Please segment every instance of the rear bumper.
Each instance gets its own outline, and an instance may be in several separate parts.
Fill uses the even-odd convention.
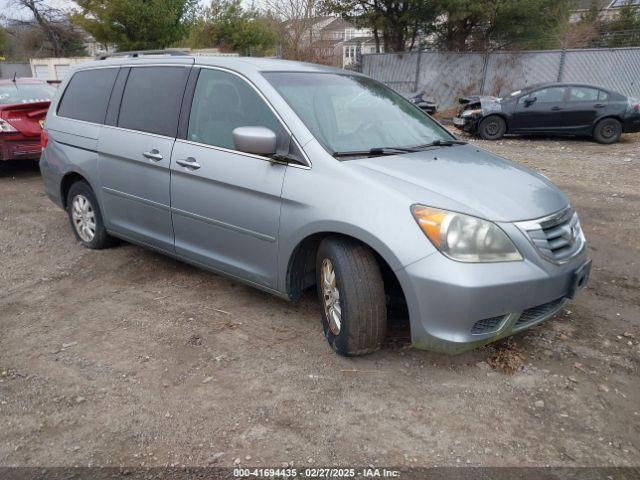
[[[526,329],[547,319],[558,312],[575,291],[577,271],[589,261],[585,250],[563,265],[524,260],[517,262],[475,264],[455,262],[437,253],[396,272],[404,291],[410,315],[412,342],[416,348],[451,353],[459,353],[513,334]],[[580,288],[584,287],[588,278],[584,278]]]
[[[626,120],[623,124],[623,133],[633,133],[640,132],[640,115],[636,115]]]
[[[14,140],[12,141],[8,140],[0,141],[0,160],[17,160],[21,159],[36,160],[40,157],[41,151],[41,144],[39,139],[35,140]]]

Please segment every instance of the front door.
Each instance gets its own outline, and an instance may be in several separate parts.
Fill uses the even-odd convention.
[[[271,110],[255,89],[240,76],[224,71],[204,67],[199,74],[195,88],[185,138],[177,140],[173,151],[171,165],[171,201],[176,253],[194,262],[264,286],[275,288],[277,275],[278,234],[282,185],[287,166],[264,157],[240,152],[235,149],[232,132],[235,128],[245,126],[261,126],[269,128],[277,134],[280,141],[286,141],[287,134]]]
[[[530,93],[519,98],[516,105],[510,124],[510,131],[515,132],[541,132],[551,130],[556,130],[563,127],[563,114],[565,106],[566,87],[547,87]]]
[[[123,92],[116,124],[104,126],[101,131],[98,146],[100,178],[106,225],[108,229],[127,238],[170,252],[174,252],[174,241],[170,209],[170,160],[176,134],[181,102],[190,66],[141,66],[130,69]]]

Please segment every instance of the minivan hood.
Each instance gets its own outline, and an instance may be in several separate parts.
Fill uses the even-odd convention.
[[[539,218],[558,211],[567,206],[569,202],[562,192],[546,178],[526,168],[471,145],[459,145],[436,148],[414,153],[350,160],[345,162],[412,197],[412,202],[461,212],[500,222],[511,222]]]

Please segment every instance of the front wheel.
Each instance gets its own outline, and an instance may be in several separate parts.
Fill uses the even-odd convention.
[[[507,128],[505,120],[501,117],[496,115],[491,115],[482,120],[478,128],[478,132],[481,138],[485,140],[497,140],[503,137],[506,132]]]
[[[619,140],[622,133],[622,126],[620,122],[613,118],[605,118],[597,123],[594,130],[593,137],[598,143],[605,144],[610,144],[615,143]]]
[[[322,241],[318,250],[316,262],[318,293],[322,307],[323,330],[329,344],[337,353],[347,356],[363,355],[379,349],[385,337],[387,315],[384,285],[379,266],[372,250],[357,241],[341,237],[329,237]]]

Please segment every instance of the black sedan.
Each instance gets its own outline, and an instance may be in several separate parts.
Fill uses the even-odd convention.
[[[462,106],[454,120],[454,125],[461,130],[478,135],[485,140],[496,140],[507,134],[584,135],[590,136],[600,143],[608,144],[617,142],[622,133],[640,132],[640,100],[626,97],[606,89],[589,85],[571,84],[546,84],[515,91],[504,97],[474,96],[459,98]]]

